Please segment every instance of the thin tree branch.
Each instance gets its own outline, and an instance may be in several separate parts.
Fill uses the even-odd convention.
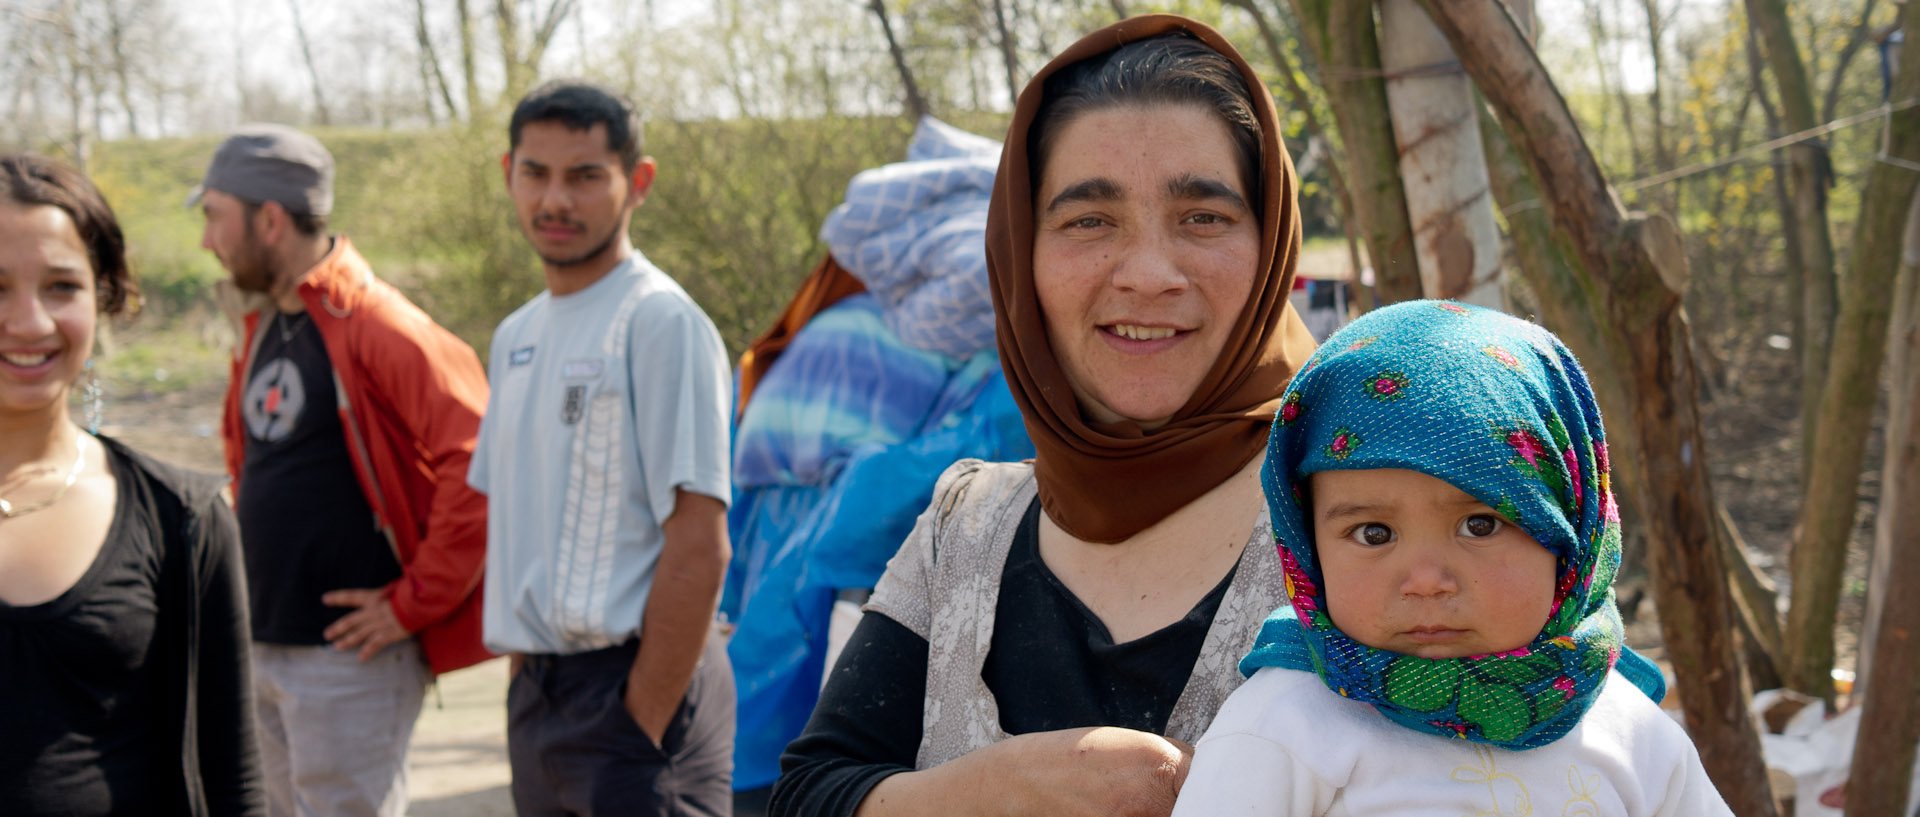
[[[1851,61],[1872,35],[1871,18],[1878,0],[1866,0],[1859,20],[1850,33],[1847,41],[1840,51],[1823,98],[1820,118],[1822,122],[1834,120],[1845,75]]]

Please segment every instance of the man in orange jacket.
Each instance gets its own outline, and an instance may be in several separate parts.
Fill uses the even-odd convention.
[[[269,807],[273,815],[401,815],[406,807],[405,756],[429,677],[488,658],[480,642],[480,597],[485,551],[485,499],[464,482],[489,389],[475,353],[374,274],[345,237],[328,234],[334,166],[325,148],[305,133],[272,125],[243,127],[220,146],[194,199],[206,217],[202,243],[230,273],[228,286],[253,299],[234,358],[223,420],[223,436],[250,586],[254,689]]]

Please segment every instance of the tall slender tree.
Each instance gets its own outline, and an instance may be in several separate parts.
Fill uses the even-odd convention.
[[[314,59],[310,39],[301,15],[299,0],[287,0],[291,10],[295,31],[299,41],[304,62],[309,74],[312,95],[318,119],[321,125],[331,125],[331,115],[325,99],[323,82]]]
[[[917,122],[930,112],[925,98],[921,91],[894,31],[884,0],[869,0],[868,8],[876,17],[887,43],[890,57],[901,80],[905,97],[906,112],[911,121]]]
[[[1799,343],[1802,432],[1802,489],[1810,475],[1809,464],[1823,454],[1814,448],[1812,434],[1825,374],[1826,355],[1833,328],[1836,294],[1835,259],[1828,214],[1827,191],[1831,183],[1831,169],[1823,140],[1807,140],[1784,150],[1796,257],[1790,260],[1799,278],[1794,338]],[[1839,543],[1806,541],[1795,544],[1793,604],[1788,623],[1789,683],[1804,691],[1821,693],[1829,684],[1810,680],[1812,675],[1823,675],[1831,668],[1832,608],[1823,614],[1814,609],[1824,596],[1816,587],[1838,581],[1846,544],[1843,538]],[[1783,132],[1797,133],[1818,125],[1812,85],[1789,17],[1787,0],[1744,0],[1749,26],[1774,86]]]
[[[1306,40],[1315,57],[1348,161],[1356,216],[1363,231],[1376,282],[1374,292],[1381,305],[1422,297],[1419,269],[1384,84],[1372,3],[1349,0],[1292,0]]]
[[[1392,123],[1423,292],[1427,297],[1457,299],[1500,310],[1505,304],[1500,282],[1500,241],[1475,108],[1476,100],[1471,80],[1459,70],[1448,42],[1414,0],[1380,0],[1381,59]]]
[[[1894,301],[1894,316],[1887,360],[1891,384],[1881,496],[1870,580],[1868,623],[1862,641],[1858,689],[1863,709],[1852,757],[1864,760],[1851,765],[1846,801],[1846,817],[1897,814],[1907,804],[1917,742],[1920,738],[1920,697],[1913,694],[1920,676],[1920,596],[1909,591],[1920,580],[1920,367],[1914,364],[1920,357],[1920,197],[1909,209]]]
[[[1787,632],[1790,683],[1811,694],[1830,696],[1834,654],[1833,629],[1841,586],[1841,565],[1855,522],[1859,476],[1865,456],[1866,437],[1878,391],[1892,309],[1891,293],[1897,278],[1905,217],[1920,178],[1910,170],[1883,161],[1870,165],[1851,244],[1848,272],[1839,291],[1839,308],[1823,369],[1824,377],[1818,408],[1811,416],[1814,426],[1792,559],[1794,582]],[[1920,161],[1920,108],[1909,107],[1891,111],[1886,128],[1886,153],[1897,161]],[[1892,86],[1892,99],[1899,102],[1920,97],[1920,60],[1902,60]],[[1912,31],[1916,4],[1902,5],[1899,26]]]

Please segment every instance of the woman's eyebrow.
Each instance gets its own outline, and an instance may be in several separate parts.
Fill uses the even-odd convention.
[[[1169,180],[1166,187],[1168,195],[1176,199],[1193,200],[1224,199],[1237,206],[1244,209],[1248,206],[1243,197],[1229,186],[1221,182],[1191,174],[1186,174]]]
[[[1061,207],[1074,202],[1109,202],[1119,200],[1122,196],[1118,185],[1110,179],[1102,177],[1080,181],[1067,187],[1047,203],[1045,211],[1050,214]]]

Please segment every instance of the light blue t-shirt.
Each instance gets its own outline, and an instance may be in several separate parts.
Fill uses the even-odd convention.
[[[619,644],[639,630],[663,539],[660,523],[673,514],[677,488],[727,501],[730,497],[728,435],[732,388],[726,354],[715,326],[680,286],[638,253],[583,291],[557,297],[545,291],[504,319],[493,336],[489,364],[491,393],[467,481],[489,497],[487,570],[484,587],[484,643],[495,652],[570,654]]]

